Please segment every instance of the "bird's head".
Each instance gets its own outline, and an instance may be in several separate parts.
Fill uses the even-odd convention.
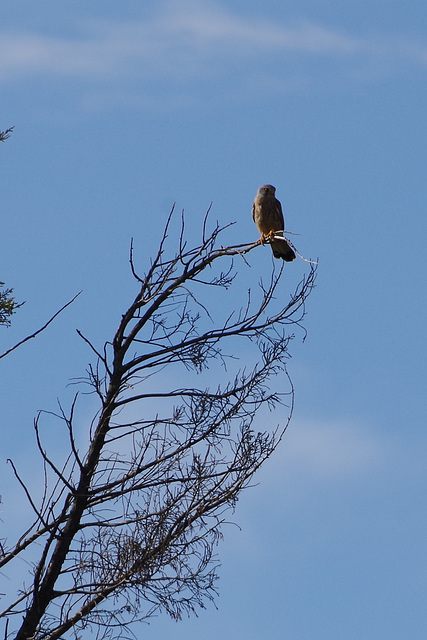
[[[265,185],[260,186],[258,190],[258,195],[265,196],[275,196],[276,189],[273,185],[269,184],[265,184]]]

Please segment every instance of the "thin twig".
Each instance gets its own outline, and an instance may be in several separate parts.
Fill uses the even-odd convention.
[[[12,347],[0,355],[0,359],[6,356],[26,342],[35,337],[47,328],[54,320],[58,315],[74,302],[78,296],[83,292],[80,291],[68,302],[55,313],[42,327],[16,344]]]

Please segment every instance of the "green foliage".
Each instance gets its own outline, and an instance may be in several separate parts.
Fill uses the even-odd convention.
[[[6,326],[10,326],[11,322],[10,318],[23,303],[17,303],[12,295],[14,289],[10,288],[3,288],[6,283],[0,282],[0,325]]]

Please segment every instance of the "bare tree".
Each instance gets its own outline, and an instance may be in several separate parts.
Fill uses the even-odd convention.
[[[131,246],[130,265],[139,291],[120,321],[113,339],[100,348],[80,333],[95,355],[82,383],[98,398],[99,409],[88,427],[88,447],[82,446],[82,430],[77,418],[79,391],[67,412],[61,405],[53,417],[63,423],[69,446],[66,458],[60,462],[51,456],[41,436],[43,412],[35,419],[35,437],[45,472],[41,498],[36,498],[14,462],[9,462],[32,510],[34,520],[13,544],[2,543],[0,566],[19,573],[23,565],[32,568],[0,615],[6,620],[4,637],[19,640],[64,638],[68,632],[80,639],[86,630],[97,638],[125,638],[132,624],[162,609],[175,619],[196,610],[214,597],[217,565],[215,550],[226,514],[262,463],[271,455],[285,431],[292,413],[293,390],[286,371],[290,330],[304,318],[306,298],[315,284],[314,266],[284,303],[285,268],[273,266],[267,286],[261,280],[236,309],[236,295],[231,295],[238,267],[247,268],[245,255],[260,243],[226,247],[218,246],[219,226],[208,235],[204,223],[201,245],[188,250],[182,226],[176,253],[168,258],[167,244],[170,216],[157,254],[144,276],[138,274]],[[286,407],[284,423],[271,429],[258,425],[266,418],[262,410],[280,404]],[[224,306],[211,301],[214,294],[228,289]],[[244,367],[240,367],[233,355],[244,346]]]

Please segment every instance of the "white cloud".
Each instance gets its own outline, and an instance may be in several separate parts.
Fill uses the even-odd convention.
[[[274,55],[274,64],[284,56],[287,61],[296,57],[332,57],[336,59],[352,59],[373,60],[377,65],[379,60],[397,60],[427,65],[427,44],[381,35],[369,37],[351,34],[329,27],[304,21],[285,25],[263,17],[243,16],[232,12],[221,5],[199,1],[160,3],[157,13],[148,19],[129,23],[88,22],[77,37],[55,37],[38,33],[25,33],[3,34],[0,43],[0,78],[16,78],[22,75],[35,75],[78,76],[82,78],[145,76],[159,80],[187,76],[204,77],[208,69],[228,70],[229,66],[225,62],[252,61],[257,64],[267,61]]]
[[[390,454],[389,444],[372,432],[356,423],[335,421],[337,422],[302,423],[292,422],[271,461],[267,465],[271,464],[275,469],[273,473],[280,468],[281,475],[285,472],[286,476],[325,479],[329,478],[358,476],[376,470],[381,467]],[[270,478],[269,469],[266,474]]]

